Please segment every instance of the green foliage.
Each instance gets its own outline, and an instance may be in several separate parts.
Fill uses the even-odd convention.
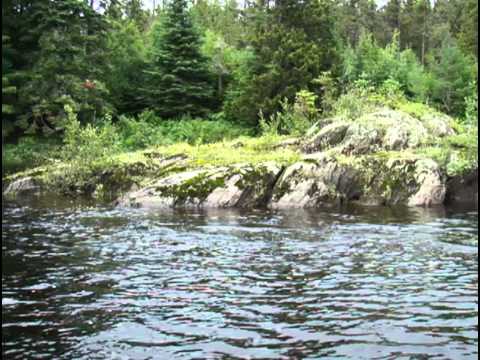
[[[435,160],[445,169],[448,176],[452,176],[461,175],[478,167],[478,126],[466,124],[466,125],[457,124],[457,134],[448,137],[442,140],[434,147],[427,147],[419,150],[420,154],[427,156]]]
[[[31,131],[40,130],[50,133],[58,130],[58,124],[62,120],[64,106],[69,103],[73,103],[82,121],[94,121],[97,116],[102,116],[108,108],[108,104],[104,101],[107,95],[101,76],[104,62],[104,31],[106,24],[103,18],[83,2],[79,2],[75,0],[59,0],[40,4],[35,14],[40,20],[35,30],[39,32],[38,51],[35,55],[35,62],[27,75],[25,83],[19,90],[20,104],[23,110],[22,116],[25,127],[29,127]]]
[[[394,36],[393,41],[384,48],[378,46],[371,34],[365,33],[360,36],[359,45],[355,48],[347,48],[343,55],[343,74],[342,76],[344,83],[349,84],[361,79],[367,81],[374,87],[379,88],[387,81],[396,81],[403,92],[410,96],[425,100],[429,91],[428,78],[415,55],[411,50],[400,51],[398,44],[398,34]]]
[[[471,94],[465,99],[466,106],[465,115],[465,119],[467,124],[476,125],[478,125],[478,89],[476,84],[471,86],[473,90]]]
[[[251,52],[248,50],[235,48],[226,42],[223,36],[208,29],[205,33],[203,44],[201,48],[203,54],[209,61],[210,69],[211,73],[215,75],[217,86],[216,97],[220,102],[224,100],[226,92],[230,98],[232,96],[230,90],[238,88],[239,84],[246,75],[245,72],[247,72],[246,63],[251,57]]]
[[[16,101],[17,87],[12,82],[15,76],[12,67],[12,50],[10,45],[9,36],[2,36],[2,139],[6,138],[14,130],[16,125],[14,116],[16,112]]]
[[[222,119],[220,114],[215,119],[206,120],[185,118],[178,120],[163,120],[157,117],[153,111],[146,111],[139,115],[138,119],[122,117],[119,122],[119,129],[122,140],[123,147],[130,150],[145,148],[151,146],[169,145],[174,143],[183,142],[191,144],[203,144],[232,139],[244,135],[248,135],[252,133],[252,129],[243,127]]]
[[[22,138],[15,144],[6,144],[2,145],[2,176],[12,173],[18,172],[52,163],[53,159],[58,159],[59,150],[62,144],[57,139],[37,137],[28,136]]]
[[[146,62],[146,48],[145,41],[135,22],[130,20],[113,20],[111,23],[111,29],[108,33],[107,40],[107,48],[110,55],[109,70],[105,75],[105,80],[110,96],[110,100],[119,113],[129,113],[141,111],[145,106],[138,90],[141,86],[143,82],[143,72]]]
[[[257,121],[257,108],[251,106],[251,101],[248,95],[251,90],[251,85],[253,77],[253,69],[256,58],[253,51],[250,49],[245,49],[235,52],[235,56],[233,59],[231,80],[225,94],[223,106],[223,110],[227,117],[243,124],[256,125]]]
[[[62,159],[70,163],[75,168],[87,167],[99,160],[104,160],[119,151],[119,138],[118,133],[109,116],[102,120],[101,126],[96,126],[89,124],[82,126],[76,115],[70,107],[66,105],[65,110],[67,115],[64,125],[64,136],[63,140],[64,144],[60,154]]]
[[[216,34],[224,40],[228,46],[237,47],[245,37],[245,28],[242,22],[241,15],[241,11],[236,0],[228,0],[224,1],[214,0],[200,0],[194,2],[191,9],[192,16],[195,23],[202,31],[209,32]]]
[[[465,108],[465,98],[469,96],[472,92],[472,83],[475,83],[478,75],[477,65],[471,57],[464,54],[457,45],[455,39],[448,38],[443,41],[442,47],[435,52],[430,62],[431,71],[434,78],[432,92],[432,99],[439,104],[440,109],[448,113],[463,117]]]
[[[321,112],[325,115],[330,114],[337,99],[339,95],[338,83],[330,71],[325,71],[317,78],[311,82],[320,86],[320,90],[322,94],[321,101]]]
[[[291,0],[287,1],[278,1],[274,7],[270,8],[263,6],[258,8],[254,17],[255,32],[252,40],[252,44],[256,57],[248,89],[240,95],[247,97],[237,102],[245,104],[239,108],[246,111],[239,116],[248,117],[262,109],[265,116],[270,116],[276,112],[284,98],[293,101],[296,93],[302,89],[315,90],[312,80],[320,76],[322,72],[330,70],[336,62],[336,45],[333,30],[333,21],[332,4],[328,1],[309,0],[301,2]]]
[[[318,111],[315,106],[315,104],[317,97],[316,95],[306,90],[301,90],[296,95],[294,104],[290,104],[286,98],[281,103],[281,110],[270,116],[267,122],[262,112],[260,115],[259,125],[261,130],[264,135],[278,135],[276,134],[299,136],[305,134],[315,121]]]
[[[362,81],[357,81],[347,92],[341,95],[332,107],[332,112],[334,115],[347,120],[354,120],[375,108],[376,103],[373,98],[374,87],[369,86],[368,82]]]
[[[461,17],[461,23],[458,36],[459,41],[460,45],[465,52],[478,57],[478,1],[474,0],[465,0],[463,5],[463,9]]]
[[[168,6],[164,18],[155,24],[152,30],[151,62],[146,72],[144,90],[147,105],[159,115],[165,118],[177,118],[188,114],[192,116],[205,115],[213,105],[213,88],[206,59],[200,52],[200,37],[193,25],[190,14],[187,10],[187,0],[173,0]]]

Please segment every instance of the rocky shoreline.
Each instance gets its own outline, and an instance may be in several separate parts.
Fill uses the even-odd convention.
[[[339,119],[324,120],[309,131],[308,135],[301,139],[289,139],[275,145],[271,151],[286,147],[294,149],[300,154],[300,160],[290,164],[282,164],[272,161],[253,163],[232,164],[225,166],[191,166],[185,153],[167,157],[158,153],[155,166],[147,169],[133,163],[128,165],[136,168],[132,177],[129,167],[120,174],[110,171],[95,175],[88,195],[99,196],[107,191],[114,199],[116,205],[126,207],[162,208],[268,208],[275,209],[323,207],[334,204],[354,203],[367,206],[430,206],[465,202],[478,204],[478,166],[474,166],[460,174],[450,175],[442,164],[419,150],[426,142],[436,143],[455,134],[448,117],[427,115],[419,119],[399,110],[379,109],[353,122],[346,122]],[[24,193],[49,190],[41,170],[36,173],[11,178],[4,191],[4,195],[13,196]]]

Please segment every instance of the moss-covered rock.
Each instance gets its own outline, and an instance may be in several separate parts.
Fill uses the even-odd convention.
[[[430,111],[428,107],[402,106],[395,110],[387,108],[374,108],[353,120],[334,118],[318,122],[303,139],[281,137],[270,135],[257,138],[240,138],[234,141],[194,146],[186,144],[176,144],[151,150],[122,154],[77,168],[80,163],[60,163],[4,178],[5,193],[10,194],[41,190],[90,195],[103,200],[117,198],[119,205],[161,208],[181,207],[246,208],[311,208],[346,202],[354,202],[365,205],[384,205],[431,206],[470,197],[478,199],[478,191],[463,181],[468,173],[478,168],[477,141],[477,126],[460,124],[447,116]],[[461,190],[464,184],[469,190]]]
[[[119,200],[119,205],[123,206],[172,208],[185,207],[204,207],[227,208],[233,207],[250,208],[264,207],[269,199],[271,190],[281,169],[274,162],[256,165],[243,165],[215,168],[209,168],[183,172],[159,179],[143,189],[128,194]]]
[[[284,172],[274,187],[271,200],[269,206],[274,209],[285,208],[312,208],[349,200],[357,197],[359,186],[357,173],[354,168],[348,165],[341,164],[333,159],[326,156],[321,157],[315,159],[311,157],[288,167]]]

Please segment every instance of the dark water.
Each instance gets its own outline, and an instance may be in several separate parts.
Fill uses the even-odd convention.
[[[148,213],[57,202],[53,199],[44,202],[4,203],[2,227],[2,359],[381,359],[476,359],[478,339],[478,212],[465,210],[354,209],[329,211],[268,213],[264,212]]]

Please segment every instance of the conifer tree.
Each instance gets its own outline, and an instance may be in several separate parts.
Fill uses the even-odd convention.
[[[193,25],[187,6],[187,0],[173,0],[168,6],[161,22],[157,22],[153,29],[153,38],[152,61],[150,69],[146,71],[146,86],[144,90],[147,104],[161,116],[165,118],[173,118],[188,114],[193,116],[205,114],[211,107],[213,99],[213,85],[211,81],[207,61],[200,52],[200,38]]]
[[[301,2],[294,0],[277,0],[273,8],[267,8],[267,4],[259,9],[256,14],[256,30],[252,42],[256,57],[251,84],[251,90],[244,94],[249,97],[248,101],[249,105],[245,110],[250,113],[254,110],[258,113],[259,109],[267,116],[279,109],[281,100],[287,99],[293,101],[297,92],[303,89],[312,91],[317,90],[311,81],[320,76],[323,71],[331,70],[337,62],[336,49],[336,43],[334,38],[333,9],[330,1],[324,0],[306,0]]]
[[[12,83],[13,71],[12,73],[11,52],[11,48],[9,42],[9,38],[3,35],[2,40],[2,138],[10,134],[15,129],[15,118],[11,115],[15,115],[15,96],[17,92],[17,88]]]
[[[60,128],[58,121],[64,117],[64,105],[69,104],[74,107],[83,121],[92,121],[108,107],[105,101],[106,92],[102,81],[105,57],[105,23],[100,14],[83,2],[72,0],[58,0],[45,3],[41,2],[33,15],[40,19],[36,28],[31,30],[41,33],[38,43],[38,49],[35,54],[35,61],[30,71],[26,75],[27,80],[19,91],[19,96],[24,112],[23,117],[23,126],[32,130],[55,131]]]

